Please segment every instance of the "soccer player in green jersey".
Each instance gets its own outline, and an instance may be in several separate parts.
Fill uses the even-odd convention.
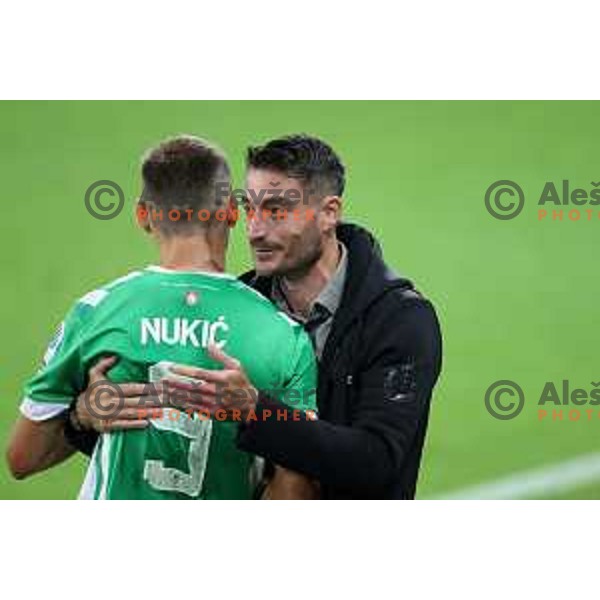
[[[231,202],[225,203],[221,190],[231,189],[229,168],[222,153],[199,138],[179,137],[165,141],[147,155],[142,165],[143,188],[137,222],[159,241],[160,265],[138,270],[84,296],[71,309],[48,348],[41,369],[28,381],[8,455],[13,474],[27,474],[47,468],[67,458],[73,451],[65,440],[56,445],[57,427],[73,399],[88,386],[87,370],[103,356],[119,357],[109,374],[112,383],[132,381],[159,382],[168,367],[167,361],[215,369],[217,358],[232,354],[241,360],[253,384],[260,389],[279,390],[280,395],[291,407],[303,411],[315,409],[315,361],[311,343],[304,330],[251,288],[224,272],[228,235],[237,215]],[[185,411],[174,402],[147,419],[141,418],[148,404],[140,404],[136,426],[125,431],[107,431],[99,437],[79,497],[98,499],[242,499],[253,497],[252,473],[254,457],[235,448],[237,422],[208,419],[197,411]],[[298,481],[299,475],[278,469],[273,482]],[[279,497],[275,487],[269,497]],[[197,218],[200,210],[208,218]],[[44,455],[44,446],[53,450]]]

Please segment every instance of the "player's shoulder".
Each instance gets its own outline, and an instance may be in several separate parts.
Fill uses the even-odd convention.
[[[144,270],[137,270],[128,273],[94,289],[86,293],[77,299],[73,310],[79,315],[83,316],[91,312],[103,303],[112,295],[122,293],[131,287],[131,284],[135,281],[141,281]]]

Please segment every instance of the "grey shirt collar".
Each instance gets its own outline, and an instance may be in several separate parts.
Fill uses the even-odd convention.
[[[335,272],[327,284],[319,294],[310,307],[308,320],[292,312],[292,309],[284,295],[280,279],[276,277],[273,281],[272,297],[278,307],[291,316],[302,322],[309,322],[315,314],[321,312],[318,307],[324,308],[331,317],[339,307],[343,293],[347,272],[348,257],[346,247],[338,241],[341,253],[339,262]]]
[[[348,261],[346,248],[340,241],[339,243],[341,254],[337,268],[334,274],[325,287],[315,300],[311,308],[311,312],[316,304],[325,307],[332,316],[339,307],[342,298],[347,272],[347,265]]]

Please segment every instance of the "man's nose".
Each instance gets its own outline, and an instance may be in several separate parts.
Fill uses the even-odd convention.
[[[257,212],[256,214],[247,216],[247,231],[249,240],[252,241],[260,239],[265,237],[266,231],[266,225],[264,221]]]

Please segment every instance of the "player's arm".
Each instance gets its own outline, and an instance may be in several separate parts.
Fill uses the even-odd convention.
[[[121,397],[117,398],[114,386],[102,389],[101,383],[107,379],[107,372],[116,361],[116,357],[109,357],[99,360],[88,372],[88,390],[79,395],[77,402],[69,407],[58,403],[45,404],[27,398],[21,405],[22,415],[16,420],[6,454],[9,469],[15,478],[22,479],[59,464],[71,456],[75,451],[80,450],[75,440],[91,436],[91,443],[85,445],[94,447],[99,432],[142,428],[147,426],[147,419],[141,419],[138,408],[141,404],[145,384],[124,384],[119,386]],[[43,370],[34,379],[39,380],[36,389],[39,394],[41,384],[46,386],[45,394],[54,386],[55,394],[60,386],[52,375]],[[117,411],[110,411],[110,418],[103,418],[102,413],[109,406],[115,405],[115,398],[119,401]],[[144,406],[161,399],[143,396]]]
[[[41,368],[26,382],[24,398],[20,406],[20,414],[15,423],[6,454],[9,469],[16,478],[21,479],[60,463],[67,459],[75,450],[65,436],[65,424],[73,398],[82,387],[83,377],[80,356],[81,332],[85,325],[89,307],[76,303],[58,328],[46,350]]]
[[[69,444],[64,435],[64,421],[66,417],[66,413],[57,417],[42,421],[34,421],[24,416],[19,417],[14,426],[7,450],[6,458],[11,474],[17,479],[23,479],[38,472],[45,470],[62,462],[75,452],[75,448]]]
[[[74,306],[58,329],[45,354],[42,368],[26,383],[25,396],[20,407],[21,414],[17,419],[6,453],[9,469],[14,476],[21,479],[65,461],[76,449],[66,434],[66,430],[90,430],[105,431],[116,429],[145,427],[148,421],[140,419],[135,407],[144,386],[132,384],[122,386],[118,393],[125,398],[120,404],[119,414],[110,414],[111,421],[99,418],[100,397],[103,391],[97,385],[88,398],[80,399],[71,410],[72,401],[86,387],[86,377],[90,386],[106,378],[106,370],[116,362],[114,356],[102,359],[87,373],[81,358],[84,332],[92,314],[93,307],[80,301]]]
[[[49,345],[43,359],[43,365],[27,383],[25,389],[25,395],[20,407],[20,415],[17,419],[7,448],[6,457],[10,471],[16,478],[21,479],[66,460],[75,451],[64,436],[64,423],[73,396],[79,357],[77,342],[77,334],[81,321],[79,310],[75,307],[59,327]]]

